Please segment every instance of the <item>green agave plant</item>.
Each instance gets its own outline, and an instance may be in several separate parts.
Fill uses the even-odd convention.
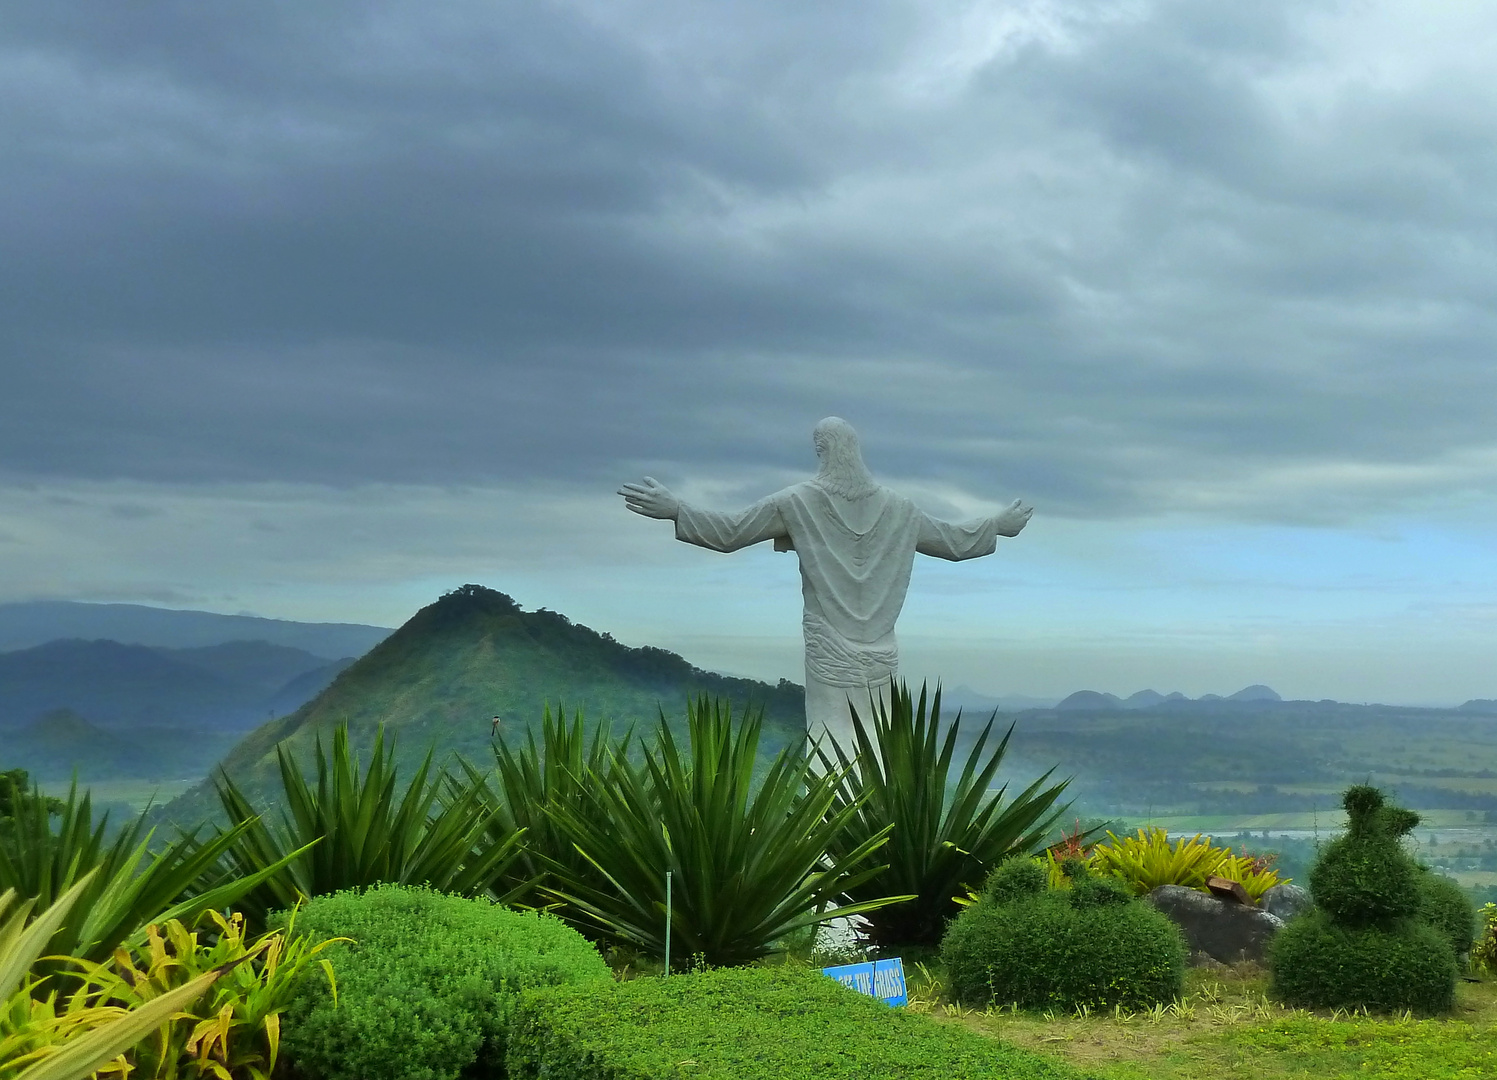
[[[556,886],[546,891],[567,905],[561,914],[591,925],[605,937],[660,957],[665,951],[666,871],[672,871],[672,956],[698,957],[713,966],[740,965],[770,953],[789,932],[839,916],[867,912],[907,897],[878,896],[831,910],[827,908],[852,890],[865,886],[882,868],[873,858],[890,833],[888,825],[847,846],[834,844],[861,808],[857,801],[834,809],[842,775],[816,775],[799,745],[779,752],[756,787],[754,774],[763,712],[752,712],[735,726],[730,705],[703,698],[687,706],[688,751],[683,755],[662,712],[653,745],[642,746],[642,764],[632,764],[623,746],[610,751],[601,769],[590,763],[576,778],[576,803],[548,803],[545,812],[591,867],[585,874],[555,862]]]
[[[90,795],[79,796],[75,782],[56,813],[40,795],[22,798],[12,791],[12,827],[0,842],[0,887],[47,907],[86,881],[77,901],[83,916],[59,926],[46,947],[47,956],[69,955],[97,962],[106,961],[121,944],[143,940],[146,926],[152,921],[195,918],[200,912],[230,906],[282,868],[272,861],[255,873],[230,873],[218,864],[221,857],[254,826],[249,821],[204,844],[191,833],[153,851],[154,831],[146,830],[144,814],[130,823],[110,842],[106,843],[107,814],[94,826]]]
[[[38,1008],[32,997],[37,984],[29,974],[74,907],[84,900],[98,873],[90,870],[66,890],[28,926],[27,919],[36,902],[34,897],[18,903],[13,888],[0,893],[0,1075],[9,1080],[86,1080],[166,1022],[176,1012],[203,995],[232,965],[211,970],[134,1010],[94,1004],[57,1013],[53,996]],[[11,1030],[12,1017],[22,1018],[17,1030]]]
[[[953,897],[1010,854],[1035,851],[1069,805],[1055,806],[1069,780],[1046,786],[1053,769],[1010,798],[1005,785],[995,792],[989,789],[1005,757],[1013,727],[989,750],[996,712],[978,735],[953,785],[951,771],[960,735],[960,712],[941,735],[939,686],[928,702],[924,684],[916,701],[906,683],[894,686],[887,706],[878,701],[873,709],[871,730],[855,707],[852,711],[854,746],[844,748],[832,737],[816,750],[824,772],[840,777],[831,812],[848,816],[848,826],[834,837],[828,856],[845,860],[870,838],[892,831],[888,845],[877,857],[889,865],[881,877],[865,879],[847,891],[855,900],[893,893],[912,894],[905,902],[885,906],[867,915],[869,940],[878,945],[938,944],[948,921],[960,909]]]
[[[309,785],[291,752],[277,748],[285,806],[278,825],[263,824],[246,796],[225,773],[214,780],[228,819],[243,822],[232,831],[233,840],[224,846],[223,864],[230,873],[258,879],[237,906],[260,929],[271,910],[290,910],[299,900],[340,890],[389,883],[429,886],[447,892],[470,894],[484,892],[518,855],[521,831],[493,827],[494,815],[477,788],[458,789],[442,800],[445,776],[431,777],[431,749],[409,783],[399,790],[393,745],[387,748],[382,727],[376,735],[368,767],[361,773],[344,724],[335,729],[330,761],[319,736],[315,743],[316,785]]]
[[[572,881],[592,876],[600,883],[593,865],[583,857],[549,811],[581,805],[588,778],[601,777],[608,784],[615,741],[608,723],[603,720],[588,733],[580,710],[568,721],[560,709],[553,715],[548,705],[543,713],[541,741],[538,745],[533,730],[527,730],[524,742],[513,748],[502,738],[495,744],[494,786],[482,772],[460,758],[470,788],[477,791],[491,813],[485,832],[490,842],[521,831],[525,838],[523,850],[489,885],[495,895],[504,895],[542,907],[547,900],[535,891],[539,883],[558,872]],[[459,780],[450,781],[455,795],[462,791]],[[630,735],[627,731],[620,741],[628,743]]]

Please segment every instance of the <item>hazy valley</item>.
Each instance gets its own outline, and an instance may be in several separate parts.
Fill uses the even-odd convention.
[[[501,592],[467,586],[424,608],[398,630],[340,627],[322,633],[306,624],[272,624],[281,637],[320,649],[362,637],[376,643],[355,661],[265,640],[169,646],[147,642],[197,640],[246,629],[240,622],[192,626],[188,637],[153,612],[151,633],[119,624],[119,611],[105,612],[136,643],[77,639],[34,644],[0,654],[0,768],[24,768],[53,789],[73,774],[121,812],[154,798],[162,817],[187,826],[217,811],[207,773],[217,763],[262,800],[273,795],[277,745],[287,746],[307,765],[314,741],[347,720],[356,745],[367,746],[381,724],[391,732],[408,767],[434,746],[438,762],[460,755],[481,766],[489,762],[495,715],[505,738],[522,737],[548,706],[611,720],[617,730],[655,718],[658,708],[675,717],[689,695],[708,693],[767,708],[767,742],[776,748],[797,737],[804,721],[798,686],[714,675],[663,649],[628,647],[552,611],[523,611]],[[1052,767],[1071,777],[1076,816],[1163,824],[1175,831],[1253,832],[1260,847],[1307,842],[1340,826],[1337,795],[1349,783],[1371,779],[1423,813],[1426,825],[1415,835],[1427,860],[1446,866],[1469,886],[1497,886],[1497,709],[1480,700],[1452,710],[1281,700],[1269,687],[1251,686],[1229,696],[1195,699],[1148,691],[1125,697],[1083,690],[1043,708],[1012,708],[1035,699],[992,699],[959,687],[946,696],[945,717],[962,710],[964,734],[972,738],[999,706],[998,729],[1014,726],[1006,778],[1025,782]],[[87,635],[88,605],[70,605],[68,627]],[[9,612],[0,607],[0,640],[18,640]]]

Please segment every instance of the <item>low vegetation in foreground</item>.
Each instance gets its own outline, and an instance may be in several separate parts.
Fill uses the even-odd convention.
[[[901,689],[850,750],[833,747],[816,768],[794,750],[759,759],[760,719],[702,699],[687,712],[684,741],[664,717],[648,738],[613,741],[606,727],[548,719],[539,742],[498,749],[494,770],[433,771],[428,757],[406,782],[380,739],[365,767],[340,731],[307,780],[292,752],[280,756],[285,809],[269,821],[226,779],[218,791],[230,826],[162,839],[138,822],[108,842],[84,795],[57,803],[9,787],[0,839],[0,1080],[79,1080],[92,1075],[152,1080],[436,1080],[734,1077],[1038,1080],[1381,1076],[1425,1080],[1497,1076],[1497,994],[1489,981],[1461,982],[1443,999],[1411,1002],[1443,1017],[1422,1020],[1382,998],[1348,998],[1339,1011],[1289,1009],[1280,971],[1183,972],[1184,948],[1176,926],[1137,897],[1159,883],[1203,888],[1203,867],[1238,876],[1248,896],[1272,879],[1268,869],[1196,839],[1067,836],[1053,843],[1064,781],[990,793],[1009,743],[982,735],[962,757],[955,736],[938,736],[939,701]],[[1347,792],[1371,816],[1310,873],[1341,925],[1428,943],[1449,980],[1466,945],[1480,981],[1497,965],[1497,910],[1487,910],[1475,937],[1473,911],[1406,858],[1397,841],[1411,818],[1368,788]],[[872,916],[872,943],[911,965],[913,1003],[897,1011],[820,976],[810,934],[839,911]],[[1395,1006],[1371,1017],[1351,1005]]]

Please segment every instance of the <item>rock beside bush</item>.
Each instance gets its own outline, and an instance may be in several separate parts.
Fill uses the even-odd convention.
[[[1286,923],[1292,919],[1313,909],[1314,902],[1309,890],[1291,883],[1282,883],[1271,888],[1264,893],[1261,902],[1261,908]]]
[[[1164,885],[1153,890],[1145,896],[1146,902],[1169,918],[1183,933],[1193,966],[1208,960],[1227,965],[1242,962],[1265,963],[1273,937],[1286,925],[1279,917],[1258,907],[1232,902],[1179,885]]]
[[[1185,943],[1174,922],[1130,894],[1124,885],[1112,879],[1079,876],[1068,889],[1049,888],[1044,874],[1029,873],[1024,858],[1000,866],[984,891],[984,899],[963,911],[948,929],[941,951],[953,994],[964,1004],[977,1007],[1015,1003],[1025,1007],[1147,1007],[1174,999],[1181,994],[1186,954]]]

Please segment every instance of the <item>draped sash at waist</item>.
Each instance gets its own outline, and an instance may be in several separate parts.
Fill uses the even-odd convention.
[[[844,688],[864,688],[890,679],[897,670],[898,661],[897,638],[892,630],[870,643],[854,642],[843,636],[817,612],[806,608],[803,619],[806,665],[809,673],[828,685]]]

